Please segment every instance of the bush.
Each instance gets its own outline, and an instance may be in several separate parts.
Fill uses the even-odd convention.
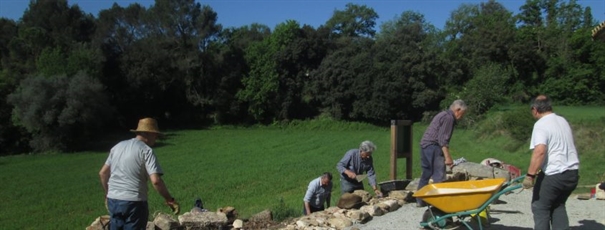
[[[273,218],[274,220],[279,222],[285,220],[289,218],[300,216],[302,213],[302,205],[298,211],[289,207],[287,207],[283,199],[284,198],[279,198],[279,203],[272,208]]]
[[[524,142],[528,142],[531,137],[532,132],[535,121],[531,114],[528,106],[522,106],[507,112],[503,113],[502,118],[502,126],[506,129],[508,133],[513,139]]]
[[[509,148],[506,148],[511,151],[515,151],[520,146],[529,142],[535,120],[532,116],[527,106],[513,106],[515,107],[503,108],[495,108],[489,111],[489,115],[476,126],[479,137],[484,138],[494,138],[500,136],[508,136],[512,138],[515,143],[511,143]]]

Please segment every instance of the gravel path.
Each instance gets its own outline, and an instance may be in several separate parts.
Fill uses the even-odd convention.
[[[490,230],[496,229],[500,230],[529,230],[533,229],[533,216],[530,205],[531,197],[531,191],[518,189],[511,194],[500,196],[500,200],[505,202],[502,204],[492,204],[490,208],[491,214],[491,225]],[[605,200],[598,200],[594,199],[586,200],[578,200],[574,194],[569,199],[566,205],[570,223],[571,229],[576,230],[601,230],[605,229]],[[388,213],[382,216],[375,217],[365,224],[356,224],[346,229],[378,230],[399,229],[420,229],[419,223],[426,208],[418,208],[413,204],[407,204],[396,211]]]

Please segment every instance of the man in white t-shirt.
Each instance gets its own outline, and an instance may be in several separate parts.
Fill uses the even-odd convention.
[[[145,229],[148,221],[149,213],[147,199],[147,181],[151,180],[153,186],[165,200],[167,205],[172,209],[175,215],[179,213],[179,206],[169,192],[162,178],[163,172],[151,147],[154,145],[160,133],[155,119],[151,118],[144,118],[139,121],[137,129],[130,131],[135,133],[136,137],[128,140],[122,141],[114,146],[111,150],[109,156],[99,172],[101,183],[105,192],[106,206],[110,215],[110,229]]]
[[[569,222],[565,204],[568,198],[577,185],[579,180],[579,158],[574,143],[571,127],[564,118],[553,113],[550,99],[544,95],[539,95],[533,101],[531,105],[531,110],[533,117],[537,120],[533,128],[530,147],[533,151],[530,164],[525,178],[523,182],[523,188],[528,189],[534,186],[531,206],[534,217],[534,230],[540,230],[561,229],[569,229]]]

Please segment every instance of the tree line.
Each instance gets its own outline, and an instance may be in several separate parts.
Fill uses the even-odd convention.
[[[366,5],[346,4],[343,10],[335,10],[331,18],[317,28],[289,19],[272,28],[259,24],[225,28],[217,22],[218,15],[211,7],[192,0],[157,0],[147,8],[136,3],[123,7],[116,4],[94,16],[63,0],[33,0],[18,21],[0,17],[0,138],[0,154],[49,151],[73,151],[81,149],[92,138],[113,131],[133,128],[139,118],[146,116],[158,118],[162,127],[188,127],[215,124],[263,124],[321,117],[388,125],[391,119],[423,120],[459,97],[468,102],[473,118],[477,119],[495,105],[503,103],[524,103],[537,93],[546,93],[562,105],[605,105],[605,44],[590,40],[590,30],[599,23],[593,19],[590,8],[580,6],[577,1],[527,0],[515,15],[496,1],[461,5],[451,13],[443,29],[438,29],[417,12],[405,11],[391,20],[377,26],[378,13]]]

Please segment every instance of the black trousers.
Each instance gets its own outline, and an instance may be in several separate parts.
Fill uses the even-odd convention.
[[[569,170],[558,174],[550,175],[546,175],[542,172],[538,174],[533,192],[531,207],[534,217],[534,230],[550,230],[552,225],[552,230],[569,229],[569,221],[565,205],[568,198],[577,186],[579,179],[579,175],[578,170]]]
[[[320,211],[322,211],[326,208],[322,205],[322,207],[320,208],[318,208],[311,205],[310,206],[309,204],[311,213],[315,212]],[[310,214],[310,213],[306,213],[306,209],[304,203],[303,204],[303,214],[306,215]]]

